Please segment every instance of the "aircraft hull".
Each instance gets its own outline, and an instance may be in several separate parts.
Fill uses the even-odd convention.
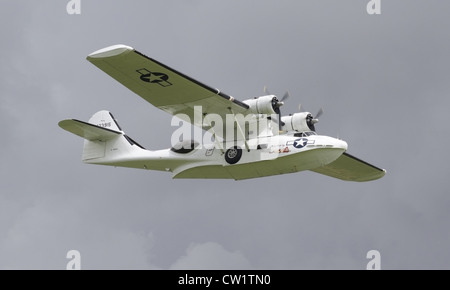
[[[121,155],[117,154],[112,158],[108,157],[84,160],[86,163],[145,169],[172,172],[174,178],[197,178],[220,179],[232,179],[239,180],[290,173],[318,168],[332,162],[341,156],[347,149],[347,142],[326,136],[319,136],[315,135],[307,138],[300,138],[292,136],[277,136],[269,138],[265,148],[259,149],[242,150],[242,156],[236,164],[228,164],[224,157],[226,151],[216,148],[214,144],[185,153],[176,153],[169,149],[154,151],[141,149]],[[117,151],[115,145],[106,143],[106,151]],[[246,148],[242,143],[241,148]]]

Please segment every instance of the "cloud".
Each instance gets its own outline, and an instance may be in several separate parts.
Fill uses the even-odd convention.
[[[68,250],[76,250],[81,253],[81,269],[159,269],[151,261],[151,253],[154,243],[154,236],[152,232],[136,231],[127,227],[123,227],[114,222],[109,217],[101,216],[97,211],[97,207],[89,204],[89,200],[82,197],[59,196],[50,194],[38,200],[17,202],[6,198],[0,198],[1,221],[0,226],[3,230],[0,234],[0,269],[64,269],[69,261],[66,257]]]
[[[208,242],[200,244],[192,244],[186,249],[186,254],[178,259],[169,269],[186,270],[205,269],[212,270],[243,269],[252,269],[250,263],[240,251],[229,252],[222,245],[212,242]]]

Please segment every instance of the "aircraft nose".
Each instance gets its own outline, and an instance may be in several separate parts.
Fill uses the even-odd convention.
[[[342,140],[336,139],[336,142],[335,147],[344,149],[346,151],[348,147],[348,146],[347,142],[346,142]]]
[[[343,140],[334,138],[333,137],[329,137],[329,139],[328,144],[332,146],[334,148],[339,149],[343,149],[345,151],[347,150],[348,146],[347,142]]]

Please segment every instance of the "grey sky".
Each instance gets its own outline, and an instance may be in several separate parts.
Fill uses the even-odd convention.
[[[4,1],[0,13],[1,52],[0,57],[0,133],[2,137],[0,172],[0,269],[65,269],[67,252],[72,249],[80,250],[83,269],[187,269],[191,268],[262,269],[366,269],[366,252],[373,249],[380,251],[382,269],[446,269],[450,268],[449,194],[448,163],[450,70],[450,3],[446,1],[382,0],[382,15],[371,16],[365,11],[368,0],[238,1],[93,1],[81,0],[81,15],[67,15],[66,1],[54,0],[28,1]],[[85,120],[101,109],[111,110],[127,134],[147,148],[156,149],[169,147],[173,129],[170,125],[171,116],[155,108],[86,61],[86,55],[98,49],[118,43],[126,44],[180,71],[241,100],[263,94],[263,86],[279,96],[289,89],[291,97],[283,108],[285,114],[296,112],[298,104],[315,113],[322,106],[325,112],[317,128],[319,133],[342,138],[349,143],[349,153],[388,170],[384,179],[366,183],[349,183],[310,172],[306,172],[237,182],[225,180],[172,180],[169,173],[86,165],[81,162],[82,140],[60,129],[57,124],[61,119],[74,118]]]

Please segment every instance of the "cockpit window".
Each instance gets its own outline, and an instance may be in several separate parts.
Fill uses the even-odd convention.
[[[313,135],[317,135],[316,132],[310,131],[308,131],[306,132],[295,133],[294,136],[296,137],[305,137]]]

